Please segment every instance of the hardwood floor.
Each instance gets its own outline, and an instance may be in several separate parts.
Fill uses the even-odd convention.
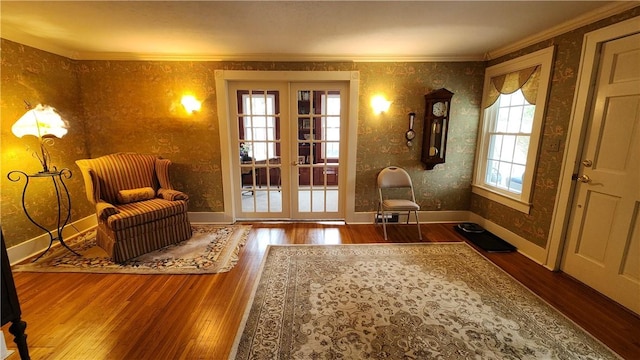
[[[254,223],[247,243],[242,251],[239,263],[228,273],[209,275],[141,275],[46,273],[14,273],[24,319],[28,323],[27,332],[31,359],[227,359],[230,350],[257,277],[264,253],[268,244],[326,244],[383,243],[382,229],[373,225],[351,225],[304,223]],[[518,253],[498,254],[483,254],[626,359],[640,358],[640,318],[563,274],[550,272]],[[428,224],[422,226],[423,241],[464,241],[449,224]],[[415,225],[394,225],[389,230],[389,242],[412,242],[417,238]],[[3,328],[9,349],[15,348],[6,324]],[[8,359],[18,360],[17,353]]]

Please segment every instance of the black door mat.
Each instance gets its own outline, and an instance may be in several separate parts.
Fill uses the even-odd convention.
[[[516,247],[512,245],[493,234],[472,223],[463,223],[454,226],[454,229],[468,240],[482,249],[488,252],[512,252],[516,250]]]

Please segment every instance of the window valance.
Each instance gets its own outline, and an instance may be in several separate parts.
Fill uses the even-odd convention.
[[[521,89],[526,100],[531,104],[535,105],[540,75],[540,66],[538,65],[532,67],[494,77],[490,81],[491,85],[485,100],[484,108],[487,108],[494,104],[500,95],[501,94],[510,94],[520,89]]]

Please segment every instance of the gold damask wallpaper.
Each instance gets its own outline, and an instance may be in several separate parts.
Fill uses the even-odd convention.
[[[621,14],[561,35],[492,61],[487,65],[489,66],[554,45],[556,49],[555,58],[543,130],[543,136],[535,178],[535,186],[533,192],[533,205],[529,214],[524,214],[500,204],[474,194],[473,193],[470,210],[542,247],[546,246],[550,229],[557,191],[565,144],[579,68],[583,37],[585,33],[640,15],[640,6]],[[549,151],[549,143],[560,141],[560,151]]]
[[[217,69],[240,70],[302,70],[307,71],[360,70],[360,90],[356,198],[356,211],[375,211],[375,176],[382,167],[392,164],[405,166],[412,174],[424,209],[435,209],[435,202],[441,203],[443,209],[468,210],[470,199],[470,183],[484,67],[484,62],[436,63],[363,63],[183,62],[129,61],[74,61],[2,39],[2,137],[3,175],[14,168],[32,172],[38,171],[38,163],[25,149],[25,145],[36,146],[36,139],[17,139],[10,132],[11,125],[21,114],[23,97],[34,103],[41,102],[55,106],[70,124],[70,133],[56,142],[50,151],[58,168],[67,167],[75,174],[69,181],[72,200],[72,221],[91,215],[94,211],[85,198],[82,180],[74,161],[86,157],[95,157],[119,151],[131,151],[155,154],[171,159],[173,163],[171,174],[174,186],[190,195],[189,210],[193,212],[220,212],[224,210],[220,160],[223,152],[218,143],[218,125],[214,73]],[[419,145],[409,149],[405,144],[404,133],[408,127],[408,112],[417,112],[416,132],[421,133],[425,93],[444,86],[455,93],[447,163],[427,173],[419,161],[420,151]],[[2,181],[2,222],[9,247],[42,233],[26,219],[20,205],[21,184],[9,182],[5,176]],[[39,193],[27,202],[28,209],[47,219],[45,226],[52,229],[55,219],[51,199],[45,201],[44,196],[52,191],[45,185],[32,183],[33,191]],[[369,104],[370,99],[376,92],[384,92],[393,102],[390,110],[379,116],[373,114]],[[179,104],[180,98],[186,91],[203,100],[202,112],[188,116]],[[41,95],[45,90],[57,96]]]
[[[44,233],[29,221],[24,213],[21,202],[22,193],[26,179],[22,177],[16,182],[8,181],[7,174],[13,170],[21,170],[28,174],[32,174],[42,170],[39,161],[32,157],[32,153],[39,150],[39,143],[34,136],[26,136],[20,139],[13,135],[11,127],[26,111],[24,99],[34,106],[41,103],[55,107],[70,124],[69,132],[61,139],[55,139],[53,146],[48,147],[53,165],[59,169],[68,168],[72,173],[71,178],[65,181],[72,198],[71,216],[73,221],[88,216],[92,210],[84,195],[84,182],[73,161],[89,156],[85,140],[84,112],[78,96],[80,90],[76,62],[62,57],[7,41],[3,39],[1,45],[0,119],[1,123],[0,208],[0,221],[8,248]],[[25,198],[26,206],[31,216],[47,228],[52,229],[56,227],[57,219],[57,208],[53,185],[48,178],[31,179]],[[66,215],[65,208],[62,215]]]
[[[173,160],[174,186],[190,194],[190,211],[223,211],[220,161],[221,151],[218,145],[218,125],[214,70],[301,71],[360,70],[360,105],[356,186],[357,197],[356,211],[375,211],[375,176],[380,169],[391,164],[405,166],[412,174],[424,209],[434,208],[436,199],[441,202],[443,209],[459,210],[469,208],[470,184],[484,68],[484,62],[458,63],[345,63],[197,62],[84,61],[79,64],[82,103],[87,114],[86,131],[87,144],[93,157],[117,151],[134,151],[158,154]],[[420,120],[424,113],[424,93],[444,86],[455,93],[447,164],[439,166],[435,171],[426,172],[420,162],[420,149],[417,145],[410,150],[405,144],[404,134],[408,125],[408,113],[414,111]],[[203,100],[203,112],[188,117],[178,104],[181,94],[191,92]],[[369,100],[377,92],[385,92],[393,102],[390,110],[379,116],[372,114]],[[422,122],[417,120],[416,131],[421,134]]]
[[[174,186],[190,195],[189,212],[223,212],[221,170],[221,155],[228,149],[221,149],[218,142],[218,124],[214,72],[218,69],[241,70],[306,70],[310,71],[355,70],[360,71],[360,87],[356,185],[356,212],[376,211],[375,176],[381,168],[393,164],[408,168],[416,185],[417,196],[424,210],[434,210],[439,203],[443,210],[470,210],[541,246],[546,244],[554,202],[563,150],[554,153],[544,150],[549,141],[565,141],[584,32],[638,15],[637,8],[623,14],[571,32],[491,62],[496,63],[554,44],[557,51],[549,104],[531,214],[524,215],[472,194],[470,187],[474,158],[485,62],[373,63],[331,62],[298,63],[290,62],[171,62],[145,61],[75,61],[2,39],[1,44],[1,126],[2,156],[0,190],[2,226],[8,246],[16,245],[43,233],[26,219],[20,204],[23,184],[7,181],[6,174],[11,170],[38,171],[39,163],[26,148],[37,149],[36,139],[17,139],[10,131],[12,125],[24,112],[23,99],[35,104],[43,103],[55,106],[70,124],[69,133],[50,148],[55,166],[69,168],[74,174],[68,183],[73,203],[72,221],[94,214],[93,209],[85,198],[83,182],[74,160],[121,151],[132,151],[159,155],[173,160],[171,175]],[[443,87],[454,92],[446,163],[426,172],[419,159],[421,140],[411,149],[405,145],[404,134],[408,125],[408,112],[416,112],[416,131],[421,138],[425,93]],[[47,184],[34,185],[27,198],[28,207],[51,228],[56,215]],[[188,117],[179,106],[180,98],[186,91],[203,100],[202,112]],[[369,105],[370,97],[378,92],[384,92],[393,102],[389,111],[381,115],[373,115]]]

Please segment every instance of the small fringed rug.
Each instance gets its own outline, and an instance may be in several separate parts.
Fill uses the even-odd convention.
[[[419,244],[349,245],[296,245],[269,246],[256,289],[236,338],[230,359],[618,359],[615,354],[516,281],[465,243],[423,243]]]
[[[251,225],[192,225],[193,233],[191,238],[130,260],[122,264],[114,263],[103,249],[97,246],[95,238],[96,230],[90,230],[75,237],[65,242],[75,251],[83,256],[77,256],[60,246],[56,246],[36,262],[17,265],[12,268],[14,272],[78,272],[101,273],[156,274],[203,274],[227,272],[238,262],[240,249],[244,247]]]

